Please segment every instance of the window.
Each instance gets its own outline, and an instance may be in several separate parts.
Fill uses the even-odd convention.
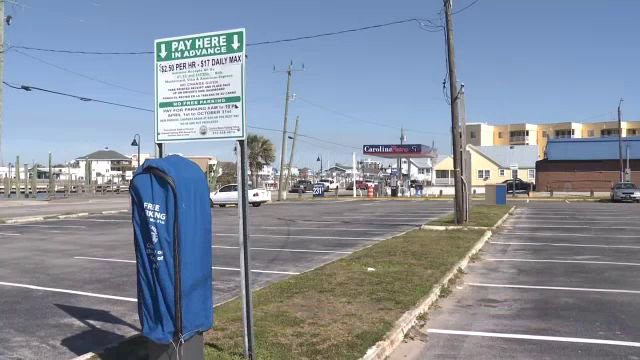
[[[618,133],[618,129],[602,129],[601,132],[601,137],[618,136],[619,132]]]
[[[638,129],[627,129],[627,136],[634,136],[639,134]]]
[[[499,169],[499,175],[500,177],[504,177],[505,175],[505,169]]]
[[[224,186],[217,191],[219,192],[229,192],[233,191],[233,185],[227,185],[225,186]]]
[[[490,172],[490,170],[477,170],[477,173],[478,179],[488,179],[491,177]]]
[[[588,130],[588,137],[594,137],[594,130]]]
[[[517,172],[519,171],[515,170],[511,170],[511,176],[512,178],[516,178],[518,177]]]
[[[418,174],[424,175],[425,173],[425,169],[421,168],[419,169],[418,170]]]
[[[501,140],[502,136],[502,132],[498,132],[498,138],[500,138]]]
[[[542,133],[542,137],[544,138],[548,138],[546,137],[548,136],[546,131],[543,131]]]
[[[438,179],[442,179],[449,178],[449,170],[436,170],[436,178]]]
[[[535,177],[535,169],[528,169],[528,179],[534,179]]]
[[[470,131],[470,137],[471,139],[475,139],[476,137],[475,133],[474,131]]]

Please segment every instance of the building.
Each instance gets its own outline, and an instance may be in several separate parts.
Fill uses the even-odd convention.
[[[602,138],[562,139],[553,139],[549,140],[545,159],[536,162],[536,182],[538,191],[586,192],[593,191],[609,191],[613,184],[620,181],[620,166],[618,137],[600,137]],[[627,179],[634,181],[632,169],[640,169],[640,137],[622,138],[623,156],[623,167],[627,169],[627,158],[629,166]],[[635,176],[636,183],[640,178]]]
[[[473,189],[478,193],[484,193],[484,185],[501,183],[512,178],[514,176],[528,182],[534,182],[538,147],[534,145],[511,145],[489,146],[478,146],[468,145],[467,147],[471,157],[471,184]],[[454,172],[452,155],[436,159],[433,169],[432,183],[434,186],[453,187],[454,183]],[[514,174],[511,169],[512,166],[517,166],[518,170],[514,170]],[[445,190],[444,193],[451,193]]]
[[[84,170],[87,162],[90,161],[91,167],[92,180],[103,179],[112,179],[116,181],[120,180],[127,172],[133,170],[131,158],[128,157],[116,151],[106,149],[104,150],[99,150],[84,156],[79,157],[75,159],[74,169],[79,169],[78,174],[80,178],[84,178]]]
[[[536,145],[538,149],[538,159],[542,159],[549,139],[584,138],[618,137],[618,125],[617,121],[587,123],[566,122],[539,124],[520,123],[499,125],[491,125],[483,123],[470,123],[466,125],[466,135],[467,143],[476,146],[515,145]],[[621,126],[623,137],[640,135],[640,121],[624,121]]]

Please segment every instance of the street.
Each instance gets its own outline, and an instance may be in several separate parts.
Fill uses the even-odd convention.
[[[449,297],[440,301],[438,309],[431,313],[419,339],[403,343],[390,358],[397,359],[554,359],[616,358],[637,359],[640,345],[640,318],[637,310],[640,306],[640,281],[636,275],[640,264],[639,206],[635,204],[567,203],[538,203],[520,204],[514,216],[510,217],[499,233],[493,236],[480,254],[479,260],[468,267],[462,283],[457,286]]]
[[[140,331],[137,315],[136,292],[136,270],[130,214],[115,214],[23,224],[0,224],[0,288],[3,295],[0,299],[0,311],[3,315],[3,326],[0,330],[0,358],[40,359],[45,358],[69,358],[92,351],[121,340]],[[449,212],[452,206],[449,201],[376,201],[341,199],[270,204],[250,209],[251,263],[254,290],[270,283],[317,267],[381,240],[410,229]],[[235,207],[217,208],[212,209],[214,241],[213,251],[214,255],[214,303],[219,304],[238,295],[240,285],[237,211]]]

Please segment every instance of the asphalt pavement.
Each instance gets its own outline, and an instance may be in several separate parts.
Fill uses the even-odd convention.
[[[51,200],[21,200],[0,198],[0,220],[11,218],[16,218],[38,216],[42,216],[61,215],[73,213],[81,213],[85,212],[89,213],[107,211],[113,211],[127,209],[130,207],[130,203],[128,194],[120,195],[108,195],[96,197],[73,196],[68,198]]]
[[[135,262],[130,215],[125,213],[21,224],[0,224],[0,343],[0,359],[67,359],[92,351],[121,340],[140,331],[137,315]],[[452,206],[450,201],[366,200],[339,199],[268,204],[249,209],[251,241],[251,265],[254,288],[309,270],[448,213]],[[219,208],[212,209],[214,241],[213,251],[214,261],[213,280],[214,302],[219,304],[237,296],[240,289],[237,207]]]
[[[390,359],[640,359],[640,278],[636,275],[640,269],[640,205],[629,204],[541,202],[520,205],[501,230],[493,236],[480,254],[480,259],[468,267],[463,280],[449,297],[440,301],[436,310],[430,313],[425,325],[419,329],[420,335],[404,342]]]

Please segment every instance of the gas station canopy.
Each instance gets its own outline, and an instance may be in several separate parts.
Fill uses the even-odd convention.
[[[387,144],[385,145],[363,145],[363,154],[373,156],[387,158],[396,158],[400,157],[405,158],[435,158],[437,155],[437,150],[432,147],[421,144]]]

